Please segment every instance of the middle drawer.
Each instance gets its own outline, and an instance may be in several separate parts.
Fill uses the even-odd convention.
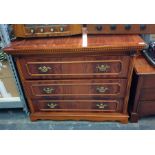
[[[51,97],[57,99],[72,98],[76,98],[93,97],[111,97],[120,98],[125,96],[127,81],[126,79],[98,79],[96,80],[48,80],[28,81],[24,83],[24,84],[27,91],[28,95],[34,98],[39,97],[46,97],[44,98]]]

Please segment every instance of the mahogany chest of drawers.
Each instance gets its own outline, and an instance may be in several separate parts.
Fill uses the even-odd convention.
[[[131,90],[129,109],[131,114],[131,122],[137,122],[140,117],[146,116],[155,115],[155,68],[148,63],[142,56],[138,56],[135,60],[134,65],[135,63],[134,69],[133,80]]]
[[[78,36],[61,38],[48,38],[40,39],[18,40],[14,42],[4,50],[8,53],[13,55],[21,80],[31,114],[30,117],[32,121],[39,119],[64,120],[80,120],[103,121],[119,121],[123,123],[128,123],[128,114],[127,110],[132,71],[133,71],[133,62],[134,56],[146,45],[138,35],[119,35],[121,36],[110,35],[90,36],[88,38],[86,47],[82,47],[82,37]]]

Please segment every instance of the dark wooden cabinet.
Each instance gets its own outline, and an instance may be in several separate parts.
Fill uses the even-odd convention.
[[[127,112],[129,93],[132,73],[133,71],[133,60],[135,56],[145,45],[142,39],[137,35],[102,35],[96,36],[88,36],[88,45],[85,47],[82,46],[82,38],[81,36],[61,38],[54,38],[18,40],[12,43],[9,47],[5,48],[6,52],[13,55],[14,57],[28,103],[31,112],[30,117],[32,121],[40,119],[63,120],[79,120],[102,121],[119,121],[123,123],[128,123],[128,110]]]
[[[155,68],[148,63],[142,56],[138,56],[135,60],[134,65],[135,63],[134,70],[133,81],[132,83],[130,99],[129,110],[131,117],[131,122],[137,122],[140,117],[146,116],[155,115]]]

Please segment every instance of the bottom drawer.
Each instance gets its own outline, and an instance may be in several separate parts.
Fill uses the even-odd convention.
[[[140,101],[138,109],[139,116],[140,116],[155,115],[155,101]]]
[[[91,112],[95,111],[102,112],[121,112],[122,110],[123,101],[121,100],[33,100],[32,102],[35,110],[36,112],[39,111],[49,112],[56,111],[87,111]]]

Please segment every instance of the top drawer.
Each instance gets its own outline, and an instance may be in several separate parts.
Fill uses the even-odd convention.
[[[17,61],[21,72],[26,79],[62,79],[73,78],[92,78],[113,77],[127,77],[129,65],[129,61],[130,57],[128,56],[92,56],[86,57],[88,56],[76,57],[71,57],[65,58],[61,57],[55,58],[56,57],[38,56],[32,56],[34,57],[29,57],[19,58]]]
[[[143,83],[142,88],[146,89],[151,88],[155,88],[155,81],[154,83],[155,79],[155,75],[147,74],[149,75],[144,76],[146,75],[143,75]]]

